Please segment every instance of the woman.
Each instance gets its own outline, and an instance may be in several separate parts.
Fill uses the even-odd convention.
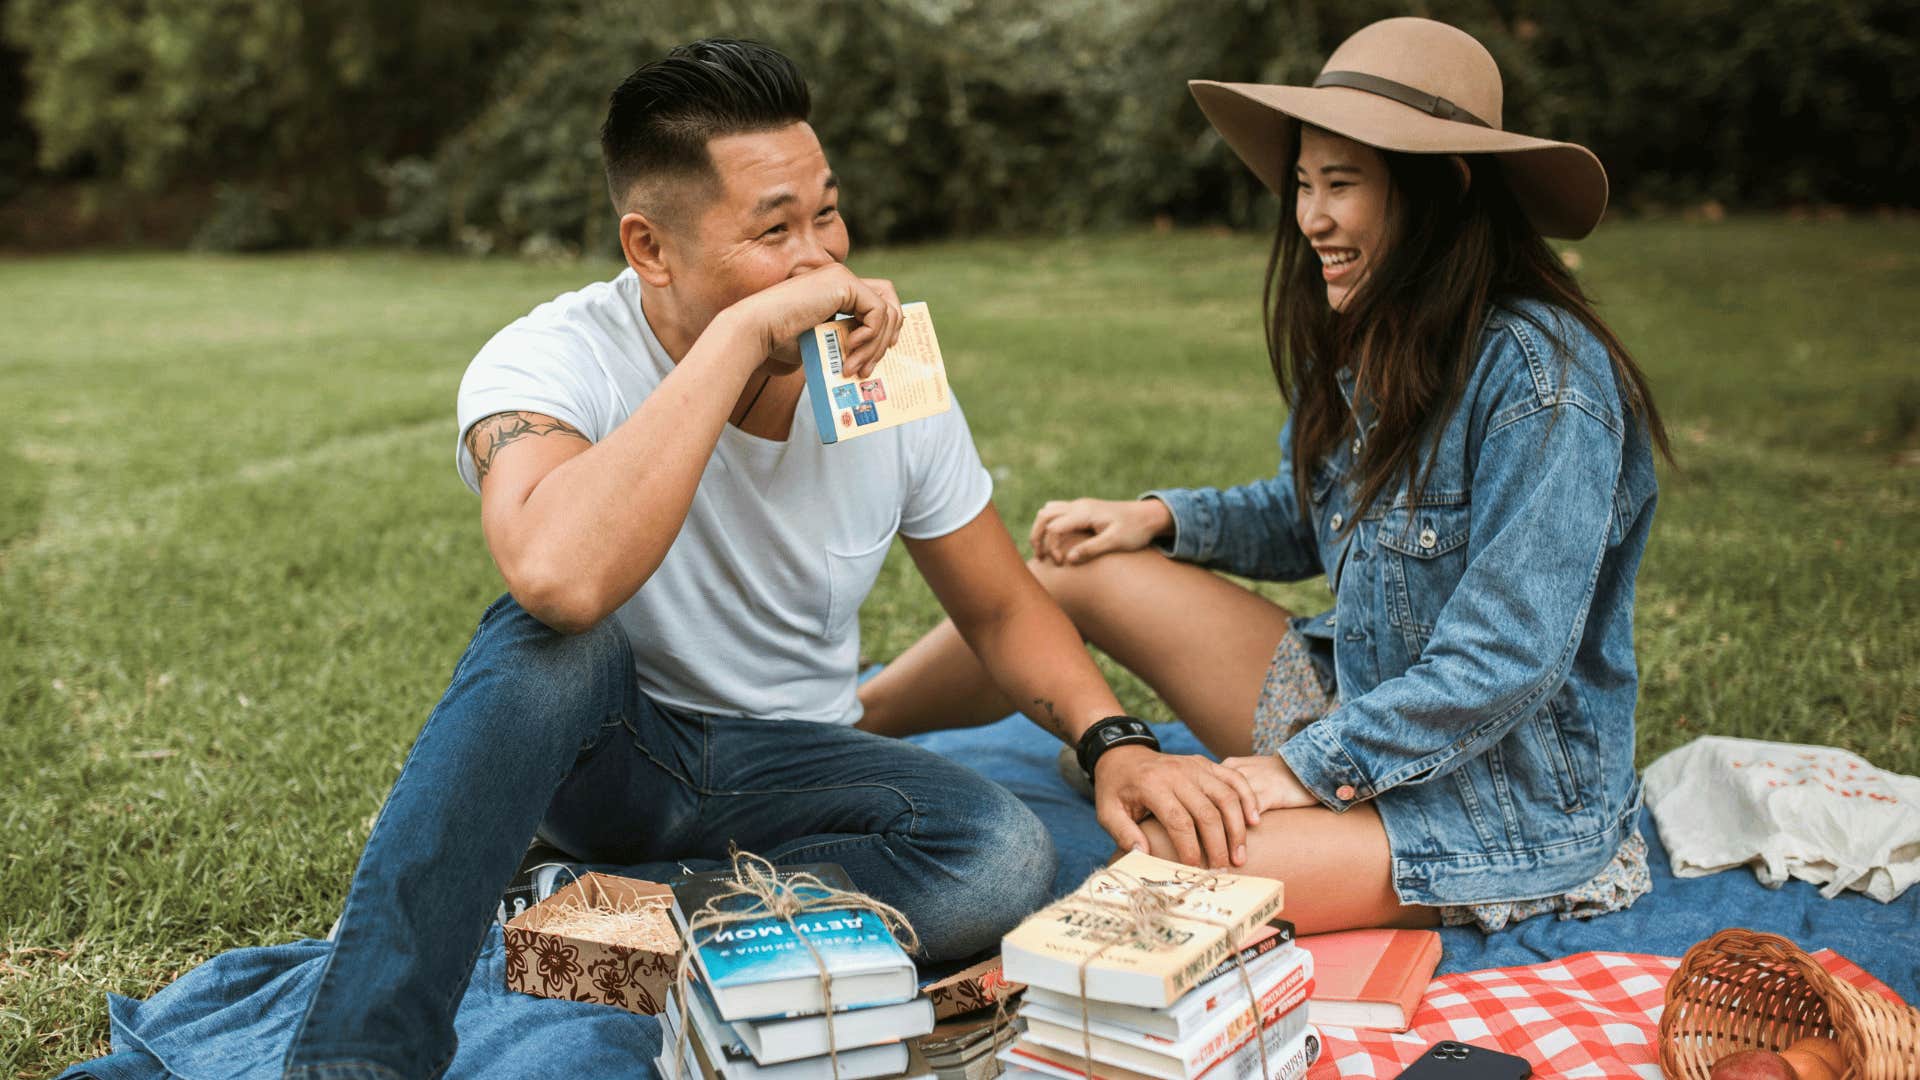
[[[1286,211],[1268,269],[1269,354],[1291,417],[1281,434],[1278,476],[1235,488],[1164,489],[1127,503],[1087,499],[1046,504],[1032,527],[1033,570],[1090,640],[1149,683],[1207,746],[1250,781],[1261,809],[1240,869],[1286,880],[1288,915],[1303,933],[1357,926],[1475,923],[1489,930],[1546,910],[1577,917],[1625,907],[1648,888],[1634,759],[1633,591],[1656,496],[1651,446],[1667,443],[1643,376],[1541,236],[1585,237],[1605,209],[1606,175],[1587,149],[1501,131],[1499,71],[1487,51],[1459,29],[1404,17],[1367,26],[1337,49],[1312,88],[1193,82],[1198,103],[1228,143],[1280,198]],[[950,627],[938,628],[866,687],[867,726],[894,733],[989,720],[1010,712]],[[1326,574],[1337,604],[1323,615],[1299,618],[1210,571],[1275,581]]]

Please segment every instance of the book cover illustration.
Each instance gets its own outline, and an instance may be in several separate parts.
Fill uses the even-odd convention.
[[[814,952],[834,976],[911,968],[911,961],[879,914],[856,908],[826,908],[795,915],[792,924],[774,915],[695,930],[690,936],[700,967],[711,987],[720,988],[789,979],[817,979],[821,969]],[[712,897],[723,894],[734,875],[725,871],[691,876],[673,883],[677,916],[686,921],[695,917]],[[854,886],[838,865],[820,864],[788,870],[809,872],[830,888],[852,890]],[[749,896],[725,898],[717,906],[724,910],[739,910],[756,902]],[[801,896],[824,897],[827,893],[800,884],[794,887]]]
[[[842,372],[844,334],[858,324],[851,317],[823,323],[801,337],[802,364],[821,442],[835,443],[881,431],[947,411],[952,405],[944,362],[925,302],[903,303],[904,320],[898,340],[865,379],[856,379]]]
[[[946,1019],[993,1006],[1000,1001],[1009,998],[1025,989],[1023,984],[1009,981],[1004,974],[1000,957],[994,956],[953,974],[924,984],[921,989],[933,1001],[936,1019]]]
[[[1282,883],[1270,879],[1200,870],[1133,851],[1108,868],[1095,872],[1075,893],[1033,915],[1003,938],[1004,971],[1008,978],[1052,990],[1078,994],[1080,966],[1085,964],[1089,997],[1159,1007],[1167,1005],[1196,984],[1221,961],[1230,958],[1256,927],[1272,918],[1282,906]],[[1129,890],[1136,887],[1149,888],[1173,901],[1146,941],[1132,934],[1127,911]]]

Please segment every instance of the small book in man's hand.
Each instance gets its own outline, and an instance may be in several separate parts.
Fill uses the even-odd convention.
[[[823,443],[843,442],[947,411],[952,403],[944,362],[925,302],[903,304],[904,321],[898,340],[866,378],[855,378],[843,370],[846,334],[859,324],[850,317],[822,324],[800,337],[802,363],[817,428]]]

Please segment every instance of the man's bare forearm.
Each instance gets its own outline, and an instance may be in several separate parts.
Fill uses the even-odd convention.
[[[1021,602],[1002,617],[985,621],[973,629],[955,623],[997,685],[1031,719],[1070,746],[1096,721],[1123,711],[1067,616],[1042,594],[1037,602]]]
[[[723,316],[715,321],[640,407],[608,437],[554,468],[533,486],[519,506],[506,508],[510,519],[488,529],[495,556],[511,587],[546,596],[561,629],[585,629],[637,592],[660,564],[683,525],[701,477],[745,381],[761,361],[758,338]],[[499,426],[487,446],[474,445],[476,464],[534,431],[525,422]]]

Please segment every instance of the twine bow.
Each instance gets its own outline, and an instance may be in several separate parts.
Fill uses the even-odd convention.
[[[781,874],[765,857],[735,849],[731,851],[733,877],[697,911],[687,915],[687,946],[682,952],[675,978],[679,1022],[672,1059],[672,1080],[682,1080],[689,1010],[690,972],[698,931],[775,917],[783,921],[806,948],[818,968],[823,1002],[828,1050],[834,1080],[839,1080],[840,1070],[833,1020],[832,978],[823,957],[795,921],[795,916],[822,909],[857,909],[872,912],[911,954],[921,950],[917,934],[905,916],[893,907],[859,892],[831,887],[810,872]],[[747,896],[749,904],[723,911],[722,902]]]

